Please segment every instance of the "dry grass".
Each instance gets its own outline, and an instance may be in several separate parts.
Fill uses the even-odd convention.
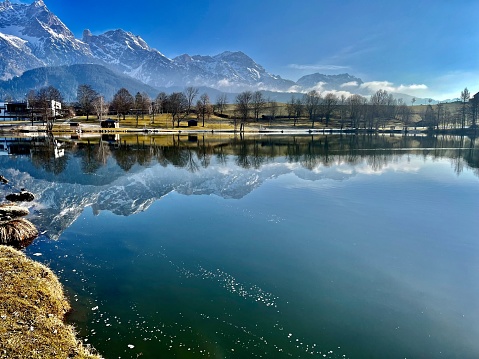
[[[93,354],[78,341],[73,328],[64,324],[63,320],[66,313],[71,309],[64,295],[62,287],[57,278],[52,271],[43,265],[29,259],[21,252],[10,247],[0,245],[0,358],[18,359],[29,358],[83,358],[96,359],[101,357]]]

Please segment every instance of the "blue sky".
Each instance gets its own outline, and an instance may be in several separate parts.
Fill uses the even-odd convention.
[[[473,94],[479,90],[479,0],[452,1],[448,0],[365,0],[227,0],[179,1],[147,0],[138,1],[106,0],[44,0],[45,4],[81,39],[83,29],[88,28],[96,35],[108,30],[120,28],[141,36],[150,45],[170,58],[185,53],[191,54],[213,55],[226,50],[243,51],[270,72],[295,81],[303,75],[316,72],[334,74],[347,72],[363,79],[371,87],[399,91],[420,97],[431,97],[438,100],[457,97],[466,85]]]

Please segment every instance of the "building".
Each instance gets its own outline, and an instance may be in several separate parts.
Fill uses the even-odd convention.
[[[26,102],[0,102],[0,121],[7,121],[24,120],[29,118],[29,112],[28,107]]]
[[[51,100],[51,111],[52,117],[56,118],[57,117],[61,116],[62,105],[61,102],[55,101],[56,100]]]
[[[101,121],[101,128],[119,128],[119,122],[115,120],[109,118],[109,119]]]
[[[28,102],[0,102],[0,121],[32,120],[41,120],[44,116],[55,119],[62,116],[62,106],[61,102],[51,100],[48,108],[34,108],[30,106]]]

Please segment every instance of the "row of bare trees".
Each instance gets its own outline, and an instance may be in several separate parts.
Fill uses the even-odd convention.
[[[323,122],[329,127],[332,117],[338,118],[342,129],[348,123],[353,127],[378,128],[389,120],[401,118],[406,124],[410,117],[410,110],[402,100],[395,100],[392,95],[383,90],[378,91],[368,99],[359,95],[352,95],[348,97],[344,95],[338,96],[333,93],[328,93],[323,97],[316,89],[304,94],[301,98],[297,98],[293,95],[285,107],[288,119],[293,121],[293,126],[296,126],[298,119],[306,117],[310,121],[313,128],[316,121]],[[274,120],[280,110],[276,101],[266,100],[260,91],[252,92],[246,91],[241,93],[236,97],[235,110],[235,118],[240,119],[240,131],[244,130],[244,124],[251,119],[258,121],[261,112],[267,112],[269,121]]]
[[[477,127],[477,123],[479,112],[479,94],[477,94],[471,98],[471,94],[466,87],[461,93],[458,103],[454,107],[441,103],[437,104],[433,106],[428,104],[422,112],[422,118],[425,125],[431,128],[439,130],[454,129],[464,129],[470,127],[474,129]]]
[[[326,127],[330,125],[332,120],[341,127],[365,128],[373,130],[399,121],[406,129],[413,124],[413,117],[417,115],[421,118],[420,125],[438,129],[455,128],[463,129],[469,126],[477,126],[477,119],[479,112],[479,94],[472,98],[469,91],[466,87],[461,93],[460,102],[455,107],[444,104],[437,104],[418,107],[409,106],[401,99],[395,99],[393,95],[384,90],[378,90],[368,98],[356,94],[348,96],[331,93],[322,94],[314,90],[299,97],[292,95],[290,101],[281,107],[276,101],[265,98],[261,91],[244,91],[236,96],[234,107],[234,119],[240,121],[240,131],[244,130],[245,123],[251,120],[258,121],[261,115],[265,116],[271,124],[279,114],[284,115],[296,126],[299,119],[309,119],[313,128],[316,122],[324,123]],[[120,88],[109,104],[103,96],[93,89],[90,85],[82,84],[77,89],[77,106],[87,118],[94,114],[100,119],[108,113],[115,113],[120,118],[125,119],[126,115],[136,115],[137,125],[139,117],[149,114],[153,124],[157,114],[170,114],[173,127],[194,113],[203,126],[213,113],[224,114],[228,104],[227,94],[220,94],[213,106],[207,93],[200,95],[197,87],[188,87],[182,92],[175,92],[168,94],[161,92],[152,100],[147,93],[137,92],[134,97],[126,88]],[[36,91],[32,90],[27,95],[30,106],[46,122],[51,124],[55,117],[52,113],[51,101],[63,102],[62,94],[56,88],[49,86]],[[414,97],[411,106],[416,101]]]
[[[195,101],[198,97],[199,92],[198,88],[192,87],[188,87],[182,92],[174,92],[169,95],[164,92],[160,92],[152,103],[152,114],[156,113],[161,114],[166,113],[170,114],[173,127],[176,125],[180,125],[181,120],[186,119],[192,112],[196,113],[198,120],[202,120],[203,127],[205,123],[205,119],[209,119],[213,112],[213,106],[207,93],[203,93],[195,103]]]
[[[195,105],[195,101],[198,97],[199,92],[198,88],[192,87],[188,87],[182,92],[175,92],[168,94],[161,92],[152,100],[148,94],[144,92],[137,92],[134,97],[125,87],[118,90],[110,103],[106,103],[103,96],[99,95],[90,85],[79,85],[77,93],[77,105],[81,110],[83,114],[87,116],[87,121],[90,114],[94,114],[99,118],[108,113],[116,113],[117,117],[125,119],[126,115],[136,115],[137,123],[140,115],[143,119],[145,114],[149,114],[154,124],[156,114],[171,114],[172,127],[179,126],[181,120],[186,118],[194,111],[197,115],[198,120],[202,120],[204,126],[205,119],[209,118],[213,112],[213,108],[209,96],[205,93],[201,95]],[[218,100],[219,107],[223,112],[226,105],[226,97],[220,96]]]
[[[463,129],[470,125],[476,127],[479,110],[479,95],[472,98],[467,88],[461,94],[459,107],[442,104],[431,105],[432,99],[428,105],[415,110],[412,106],[408,106],[403,99],[395,99],[393,95],[385,90],[380,89],[368,98],[357,94],[351,95],[347,97],[343,94],[339,96],[333,93],[327,93],[323,96],[317,91],[313,90],[300,97],[293,95],[284,108],[287,117],[295,127],[300,118],[307,118],[311,123],[311,127],[314,127],[316,122],[323,122],[327,128],[334,117],[340,128],[349,127],[376,130],[389,124],[402,123],[406,131],[413,123],[414,117],[417,117],[414,124],[434,128],[459,128]],[[254,92],[246,91],[241,93],[236,97],[235,108],[235,118],[240,120],[240,131],[244,130],[244,124],[250,120],[257,121],[261,112],[268,114],[269,121],[274,120],[279,111],[278,104],[274,101],[263,99],[261,91]],[[415,99],[414,97],[410,105],[414,105]]]

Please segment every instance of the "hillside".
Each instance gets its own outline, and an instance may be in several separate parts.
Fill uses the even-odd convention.
[[[85,64],[78,64],[76,65],[39,68],[27,71],[22,75],[6,81],[0,81],[0,98],[6,98],[23,99],[29,90],[37,90],[42,87],[51,85],[59,89],[67,102],[75,101],[77,96],[76,92],[79,84],[88,84],[108,100],[122,87],[128,89],[130,93],[134,94],[138,92],[146,92],[152,97],[157,96],[158,90],[128,76],[117,73],[101,65]]]

